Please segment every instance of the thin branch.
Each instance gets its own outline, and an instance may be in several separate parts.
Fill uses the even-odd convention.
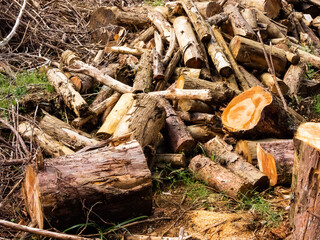
[[[24,10],[27,2],[27,0],[24,0],[24,1],[18,16],[16,20],[15,24],[11,31],[8,35],[8,36],[3,39],[0,43],[0,47],[2,47],[8,43],[12,38],[15,34],[18,27],[20,23],[23,13]]]

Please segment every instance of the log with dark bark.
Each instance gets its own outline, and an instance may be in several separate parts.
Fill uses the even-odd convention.
[[[235,97],[228,105],[222,114],[221,118],[224,126],[230,133],[232,133],[252,138],[257,137],[267,137],[288,138],[292,137],[295,130],[300,121],[283,109],[282,103],[269,92],[264,91],[261,87],[257,86],[250,89]]]
[[[86,152],[76,153],[58,158],[48,159],[45,163],[43,170],[37,171],[31,164],[27,168],[23,188],[28,211],[31,218],[41,229],[49,225],[45,222],[45,218],[51,227],[55,227],[62,230],[67,226],[71,226],[86,222],[88,212],[83,210],[92,208],[99,216],[91,215],[90,217],[96,222],[101,222],[101,218],[108,221],[119,221],[134,217],[150,214],[152,209],[152,187],[151,174],[148,168],[146,160],[141,147],[135,140],[115,147],[106,147]],[[102,216],[98,213],[104,213]]]
[[[233,151],[233,147],[222,140],[220,137],[216,136],[216,137],[204,144],[204,148],[209,155],[214,157],[216,161],[224,165],[233,172],[252,184],[254,188],[261,189],[259,190],[266,188],[269,184],[268,177],[261,172],[251,164],[245,161],[240,155]]]
[[[119,137],[132,132],[132,138],[137,140],[142,147],[151,144],[155,139],[165,123],[165,112],[163,108],[158,101],[158,98],[145,94],[138,94],[135,99],[131,107],[122,119],[121,119],[114,132],[113,137]]]
[[[293,239],[311,239],[320,240],[320,210],[319,177],[320,143],[318,135],[320,128],[319,123],[303,123],[298,129],[294,141],[294,147],[295,151],[294,156],[294,163],[292,180],[292,184],[291,186],[293,194],[293,200],[290,207],[290,216],[293,221]]]
[[[152,57],[151,53],[147,52],[145,52],[141,57],[138,67],[138,69],[135,76],[133,86],[134,92],[148,92],[152,90],[152,81],[153,77],[152,64]]]
[[[203,155],[198,155],[192,159],[189,165],[189,169],[194,173],[197,178],[203,181],[215,189],[222,192],[235,199],[241,198],[245,195],[252,189],[252,185],[247,182],[243,179],[229,170],[223,167],[218,163],[214,161],[207,157],[201,156]]]

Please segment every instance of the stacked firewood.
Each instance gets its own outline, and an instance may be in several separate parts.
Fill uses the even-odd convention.
[[[91,63],[85,62],[74,52],[67,50],[61,55],[61,63],[47,70],[47,78],[68,107],[77,117],[69,124],[45,112],[37,127],[25,121],[19,125],[19,131],[24,138],[35,142],[46,153],[54,158],[44,160],[40,153],[36,158],[37,164],[28,166],[24,186],[24,191],[29,213],[34,221],[42,228],[46,219],[54,226],[70,225],[86,217],[81,209],[95,205],[94,210],[103,214],[110,219],[117,220],[150,213],[152,208],[152,186],[151,171],[155,165],[164,162],[180,167],[187,167],[202,181],[233,198],[238,198],[254,190],[261,190],[277,184],[290,184],[294,159],[293,137],[297,127],[305,120],[285,103],[290,97],[298,99],[300,87],[303,83],[307,64],[320,69],[319,45],[319,21],[310,14],[304,14],[295,11],[292,5],[283,0],[258,0],[195,2],[191,0],[184,0],[176,2],[167,2],[166,7],[146,8],[133,8],[127,11],[114,7],[101,7],[92,13],[89,25],[93,38],[98,42],[106,42],[105,51],[100,51]],[[124,27],[133,25],[137,28],[148,27],[133,41],[117,41],[125,34]],[[103,86],[90,106],[82,96],[99,83]],[[105,54],[119,54],[119,61],[105,67],[98,64]],[[123,64],[133,71],[133,79],[116,77]],[[207,154],[191,157],[195,145],[201,145]],[[302,43],[311,44],[316,48],[313,54],[303,51]],[[97,130],[93,136],[86,131],[87,125],[96,126]],[[313,8],[319,9],[318,1],[308,1]],[[112,46],[106,39],[112,37],[117,43]],[[115,26],[111,32],[106,30],[109,25]]]

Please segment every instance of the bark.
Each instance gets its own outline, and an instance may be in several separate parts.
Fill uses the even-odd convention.
[[[280,185],[282,184],[286,185],[290,185],[292,180],[292,169],[293,165],[294,149],[293,142],[290,138],[290,140],[276,140],[265,142],[261,141],[257,143],[257,157],[259,169],[266,175],[268,176],[271,186]]]
[[[304,78],[305,72],[306,71],[305,64],[301,64],[297,65],[291,65],[287,71],[283,79],[283,81],[289,88],[289,93],[294,96],[297,96],[301,83]]]
[[[249,25],[252,29],[253,30],[259,29],[258,28],[257,19],[256,14],[253,9],[249,8],[246,8],[241,11],[241,14],[244,19]]]
[[[171,30],[172,26],[171,25],[160,12],[156,11],[150,11],[149,10],[148,17],[153,24],[160,33],[169,44],[170,42],[172,37],[171,34]]]
[[[80,130],[78,130],[72,127],[68,124],[55,117],[50,115],[46,112],[44,117],[40,122],[39,127],[46,133],[60,142],[66,146],[74,150],[78,150],[86,146],[96,144],[100,141],[99,140]]]
[[[148,168],[142,149],[136,141],[132,141],[115,147],[105,147],[87,152],[83,152],[47,160],[43,170],[37,172],[31,164],[27,167],[24,185],[25,200],[27,204],[27,208],[32,220],[38,224],[39,228],[45,227],[44,219],[48,220],[51,227],[55,227],[59,229],[65,229],[66,226],[71,226],[85,222],[88,214],[84,211],[83,203],[89,210],[91,206],[96,213],[105,213],[101,217],[108,221],[118,221],[138,216],[150,214],[152,207],[152,187],[151,174]],[[92,214],[90,218],[97,223],[101,223],[101,219]],[[132,207],[130,211],[127,210]]]
[[[130,44],[133,48],[138,42],[142,41],[146,43],[147,41],[151,40],[154,35],[155,28],[152,26],[151,26],[143,32],[134,40],[133,39],[132,43]]]
[[[158,98],[150,96],[146,94],[140,94],[136,96],[136,97],[131,107],[125,115],[120,121],[115,130],[113,137],[119,137],[123,135],[128,134],[132,132],[132,138],[137,140],[142,147],[151,144],[155,139],[165,123],[165,114],[164,109],[158,102]]]
[[[140,56],[142,55],[144,51],[142,49],[136,48],[132,48],[124,46],[112,46],[110,47],[106,47],[105,50],[106,53],[110,53],[111,52],[121,54],[130,54],[136,56]]]
[[[183,122],[177,115],[173,109],[168,101],[164,99],[161,99],[161,103],[164,108],[166,112],[166,127],[167,133],[169,137],[169,141],[173,151],[176,153],[184,152],[190,152],[195,143],[194,139],[192,138],[190,134],[187,130],[185,125]]]
[[[135,92],[148,92],[152,90],[152,81],[153,77],[152,64],[152,56],[149,52],[145,52],[141,57],[135,77],[133,85],[133,88]]]
[[[273,75],[269,73],[263,73],[260,77],[261,81],[264,85],[266,87],[272,92],[278,96],[280,96],[280,94],[277,89],[276,87],[276,83],[275,83]],[[285,82],[278,78],[276,78],[276,80],[279,86],[280,90],[283,95],[287,95],[289,91],[289,87],[288,86]],[[295,65],[290,65],[293,66]]]
[[[149,95],[154,96],[159,96],[172,100],[179,100],[183,99],[192,100],[197,100],[206,101],[210,102],[212,99],[211,91],[208,89],[173,89],[169,90],[159,91],[150,92]]]
[[[278,15],[281,9],[281,1],[279,0],[241,0],[240,3],[248,7],[255,7],[261,11],[266,13],[266,17],[267,16],[271,18],[276,18]]]
[[[268,67],[267,62],[264,56],[264,52],[261,43],[248,39],[239,36],[235,36],[230,43],[230,49],[235,59],[236,60],[246,66],[257,69],[267,71]],[[272,58],[276,74],[281,74],[285,73],[287,60],[285,51],[274,47],[271,49],[269,45],[264,46],[268,56],[272,54]],[[272,53],[271,52],[272,49]]]
[[[162,80],[164,80],[164,70],[165,72],[163,61],[162,63],[163,53],[163,49],[164,49],[161,37],[157,31],[154,32],[154,37],[156,46],[153,49],[153,79],[157,81]]]
[[[319,39],[310,27],[307,26],[304,22],[305,21],[300,21],[302,27],[307,34],[308,34],[312,41],[314,46],[316,46],[316,48],[320,48],[320,41]]]
[[[57,141],[52,137],[47,134],[40,129],[27,122],[22,122],[24,123],[19,124],[18,129],[19,133],[21,134],[23,138],[29,141],[35,141],[36,143],[47,155],[55,157],[74,153],[75,152],[61,143]]]
[[[293,239],[313,239],[317,240],[320,239],[320,221],[319,176],[319,161],[320,157],[319,152],[320,146],[317,134],[320,128],[318,123],[305,123],[300,126],[294,139],[294,147],[295,151],[294,156],[294,162],[292,184],[293,200],[290,207],[290,217],[293,218]]]
[[[199,12],[197,8],[192,0],[182,0],[181,2],[184,9],[194,28],[201,42],[205,43],[209,41],[211,39],[211,35],[209,29],[209,28],[205,21]]]
[[[183,54],[183,57],[185,66],[192,68],[201,68],[203,64],[203,57],[201,54],[196,37],[192,29],[192,27],[187,18],[183,16],[179,16],[181,17],[177,17],[174,21],[174,28],[177,39],[181,50]]]
[[[52,69],[54,68],[47,70],[47,74],[48,80],[54,87],[57,93],[63,98],[64,102],[69,108],[73,110],[78,117],[89,114],[89,110],[88,105],[86,102],[79,93],[73,88],[72,84],[64,74],[58,69]]]
[[[158,154],[157,153],[156,158],[157,163],[161,163],[172,164],[173,166],[182,167],[186,167],[187,163],[186,158],[184,154]]]
[[[209,125],[202,124],[198,124],[196,125],[191,125],[187,126],[187,129],[192,137],[193,137],[193,139],[199,142],[204,142],[208,141],[217,135]]]
[[[190,112],[211,113],[214,112],[213,108],[209,105],[201,101],[193,100],[179,100],[178,103],[178,108],[183,111]]]
[[[308,64],[308,63],[315,67],[315,68],[320,69],[320,57],[313,55],[315,54],[308,53],[302,50],[298,49],[297,50],[297,51],[301,59],[301,63],[303,63]]]
[[[232,146],[224,142],[220,137],[217,136],[203,145],[206,151],[210,156],[213,155],[214,159],[221,164],[226,166],[230,170],[244,179],[248,182],[255,188],[260,190],[266,188],[269,184],[268,177],[261,172],[252,165],[244,160],[241,156],[234,152]]]
[[[201,69],[192,68],[182,67],[176,67],[173,76],[176,77],[180,77],[181,75],[188,76],[194,78],[200,78]]]
[[[110,113],[99,130],[98,129],[97,135],[105,135],[109,136],[113,134],[116,129],[117,126],[122,118],[128,111],[131,107],[134,101],[134,96],[132,93],[128,93],[122,95],[119,100]]]
[[[253,74],[249,73],[246,69],[241,66],[239,66],[239,68],[241,72],[245,78],[250,88],[257,86],[264,87],[264,86]]]
[[[241,198],[249,192],[252,188],[252,185],[251,185],[243,179],[235,174],[229,170],[223,167],[215,161],[214,161],[209,158],[199,155],[192,159],[188,168],[197,176],[195,177],[207,183],[211,187],[212,187],[220,192],[222,192],[235,199]]]
[[[229,19],[231,23],[233,29],[234,35],[238,35],[252,39],[256,39],[256,37],[255,33],[251,27],[242,16],[238,8],[238,7],[228,4],[224,9],[225,12],[229,15]]]
[[[78,73],[69,72],[64,74],[71,80],[76,91],[77,91],[82,94],[85,93],[86,93],[91,89],[97,85],[97,82],[91,77],[84,74]]]
[[[222,24],[228,20],[228,15],[224,13],[218,13],[220,14],[216,14],[206,20],[209,24],[210,25],[214,25],[218,26]]]
[[[216,115],[205,113],[192,113],[177,111],[177,115],[184,121],[192,123],[205,123],[217,125],[217,124],[220,125],[221,121]]]

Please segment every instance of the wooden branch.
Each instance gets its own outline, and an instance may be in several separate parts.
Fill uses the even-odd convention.
[[[172,28],[171,26],[171,33],[170,31],[171,36],[169,46],[167,51],[162,61],[163,65],[166,66],[167,66],[170,60],[172,55],[173,55],[176,45],[177,39],[176,41],[176,36],[174,30],[173,26]]]
[[[217,133],[213,131],[212,127],[208,125],[202,124],[198,124],[194,125],[191,125],[187,126],[187,129],[192,137],[193,137],[193,139],[199,142],[204,142],[208,141],[217,135]]]
[[[264,85],[266,87],[272,92],[278,96],[280,96],[280,94],[277,89],[276,84],[274,81],[274,78],[272,74],[268,73],[263,73],[260,77],[261,81]],[[276,78],[276,80],[283,95],[287,95],[289,91],[289,87],[288,86],[285,82],[278,78]],[[295,65],[290,65],[293,66]]]
[[[306,68],[305,64],[300,64],[298,65],[291,65],[287,71],[283,79],[283,81],[289,88],[291,96],[292,95],[296,97],[297,99],[297,96],[300,86],[305,74]]]
[[[308,64],[308,63],[315,67],[315,68],[320,69],[320,57],[316,56],[313,54],[308,53],[300,49],[297,49],[297,51],[298,53],[301,58],[301,62],[306,63],[304,64]],[[295,49],[293,48],[292,48],[293,50]]]
[[[220,120],[219,119],[216,115],[205,113],[192,113],[177,111],[177,115],[184,121],[192,123],[206,123],[215,124],[219,123]]]
[[[105,52],[107,53],[114,52],[112,53],[125,54],[130,54],[136,56],[140,56],[142,55],[144,51],[142,49],[136,48],[132,48],[124,46],[112,46],[110,47],[106,46],[105,48]]]
[[[141,41],[146,42],[150,40],[154,35],[155,28],[152,26],[151,26],[143,32],[135,39],[134,39],[130,45],[130,46],[134,47],[135,45],[136,44]]]
[[[162,61],[163,51],[164,47],[163,46],[162,40],[158,32],[156,30],[154,33],[155,45],[156,45],[154,49],[153,47],[153,79],[157,81],[162,80],[164,80],[164,65]]]
[[[228,15],[224,13],[218,13],[220,14],[216,14],[206,20],[207,21],[209,25],[213,25],[218,26],[222,25],[222,23],[226,22],[228,19]]]
[[[241,72],[245,78],[248,83],[249,87],[251,88],[257,86],[264,87],[264,85],[252,74],[247,71],[244,67],[240,66],[239,67],[239,68]]]
[[[0,219],[0,225],[6,227],[19,231],[21,231],[28,232],[33,234],[42,236],[50,238],[66,240],[89,240],[89,238],[86,238],[78,236],[62,233],[58,233],[50,231],[40,229],[26,226],[15,223],[8,221]]]
[[[183,111],[188,112],[195,112],[206,113],[210,113],[214,112],[213,108],[209,105],[201,101],[193,100],[179,100],[178,103],[178,108]]]
[[[172,26],[171,25],[160,12],[156,11],[149,11],[148,13],[148,17],[152,23],[153,23],[156,28],[164,38],[169,44],[171,41],[171,30]]]
[[[133,86],[134,92],[147,92],[152,91],[152,81],[153,77],[152,62],[152,57],[151,53],[147,52],[145,52],[141,57],[140,61],[139,62],[138,69],[135,76]]]
[[[261,11],[266,13],[267,16],[271,18],[276,18],[278,15],[281,9],[281,1],[279,0],[240,0],[239,2],[247,7],[255,7]]]
[[[195,100],[207,101],[211,101],[212,99],[211,91],[208,89],[171,89],[173,90],[156,91],[148,93],[149,95],[154,96],[158,96],[166,98],[172,100],[182,99]]]
[[[186,158],[184,154],[158,154],[157,153],[156,158],[157,163],[169,163],[173,165],[174,166],[182,167],[186,167],[187,163]]]

